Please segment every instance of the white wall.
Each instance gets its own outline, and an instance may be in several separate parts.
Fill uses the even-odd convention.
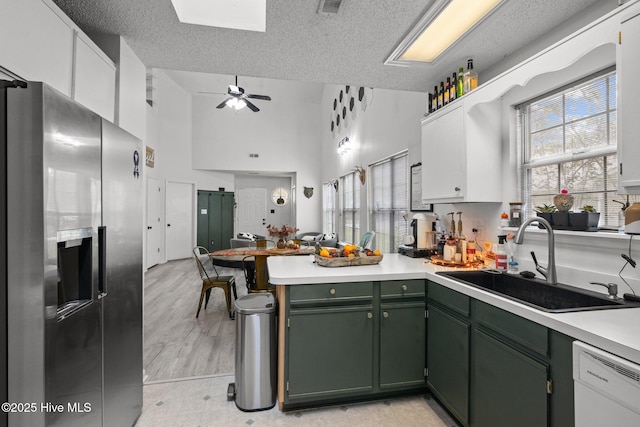
[[[427,93],[366,88],[363,103],[357,100],[357,87],[349,89],[356,92],[354,113],[348,111],[346,126],[342,124],[331,133],[330,124],[336,113],[333,109],[333,101],[345,87],[336,85],[326,85],[323,95],[321,116],[322,156],[322,165],[321,178],[323,183],[351,173],[356,165],[366,168],[371,164],[407,149],[410,165],[421,160],[421,132],[420,121],[426,109]],[[369,228],[368,210],[366,209],[368,196],[366,187],[361,188],[361,208],[360,229],[362,233]],[[338,142],[347,136],[355,147],[348,153],[340,157],[336,151]]]
[[[317,230],[321,227],[322,209],[320,172],[322,165],[320,161],[320,106],[316,103],[282,103],[275,100],[268,102],[255,101],[261,110],[257,114],[245,108],[239,112],[229,108],[217,109],[220,100],[214,97],[194,95],[192,106],[192,150],[193,169],[229,171],[233,173],[264,172],[274,174],[295,174],[293,200],[295,208],[294,216],[295,224],[300,230]],[[313,187],[317,190],[312,198],[308,199],[303,196],[303,186]],[[259,157],[250,157],[249,154],[257,154]]]
[[[157,85],[156,98],[153,107],[147,106],[146,130],[146,145],[155,150],[155,168],[145,167],[145,176],[149,176],[159,179],[161,188],[161,200],[165,201],[165,189],[167,180],[172,181],[195,183],[196,189],[213,190],[223,187],[228,191],[232,191],[235,184],[233,175],[228,173],[195,170],[192,166],[191,124],[191,96],[160,70],[154,70],[154,74],[157,78]],[[166,260],[165,240],[161,246],[162,259]],[[165,212],[161,211],[161,225],[166,223]],[[196,213],[195,205],[196,198],[194,194],[194,222]]]

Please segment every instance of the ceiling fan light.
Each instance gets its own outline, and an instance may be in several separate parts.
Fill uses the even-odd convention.
[[[226,105],[236,110],[239,110],[245,107],[246,107],[246,103],[243,99],[235,98],[235,97],[226,101]]]

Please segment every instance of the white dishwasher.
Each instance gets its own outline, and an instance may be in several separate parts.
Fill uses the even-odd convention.
[[[627,427],[640,427],[640,366],[621,358],[581,342],[573,341],[573,367],[575,410],[575,427],[600,427],[604,426]]]

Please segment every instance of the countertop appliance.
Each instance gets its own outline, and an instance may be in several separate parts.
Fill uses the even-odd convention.
[[[62,405],[63,410],[47,411],[38,406],[33,412],[0,413],[0,424],[40,426],[132,426],[140,415],[142,403],[142,184],[139,171],[142,142],[44,83],[0,81],[0,140],[2,147],[0,159],[6,171],[0,180],[0,351],[8,357],[0,357],[0,401],[8,402]]]
[[[398,247],[398,253],[415,258],[429,257],[437,254],[436,233],[435,229],[437,217],[435,214],[428,214],[418,213],[413,215],[411,222],[413,243],[409,245],[405,244]]]
[[[575,425],[582,427],[599,427],[603,426],[632,427],[640,426],[640,366],[621,358],[579,341],[573,341],[573,367],[575,410]]]

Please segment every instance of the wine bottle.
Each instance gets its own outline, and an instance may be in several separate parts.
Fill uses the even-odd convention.
[[[444,84],[442,81],[440,84],[440,88],[438,92],[437,105],[437,107],[438,109],[442,107],[443,106],[444,96]]]
[[[432,111],[436,111],[438,108],[438,91],[437,84],[434,88],[432,95],[431,104],[431,109]]]
[[[464,93],[469,93],[477,87],[478,83],[478,77],[477,73],[473,68],[473,60],[469,58],[467,66],[467,70],[464,74]]]
[[[453,72],[450,88],[450,102],[456,99],[457,97],[457,76],[455,72]]]
[[[460,67],[459,70],[458,74],[458,78],[456,86],[457,92],[457,96],[458,98],[463,96],[465,92],[464,91],[464,75],[463,77],[464,72],[463,67]]]
[[[446,105],[450,102],[450,84],[451,86],[450,78],[447,78],[446,81],[444,88],[444,100],[443,104]]]

